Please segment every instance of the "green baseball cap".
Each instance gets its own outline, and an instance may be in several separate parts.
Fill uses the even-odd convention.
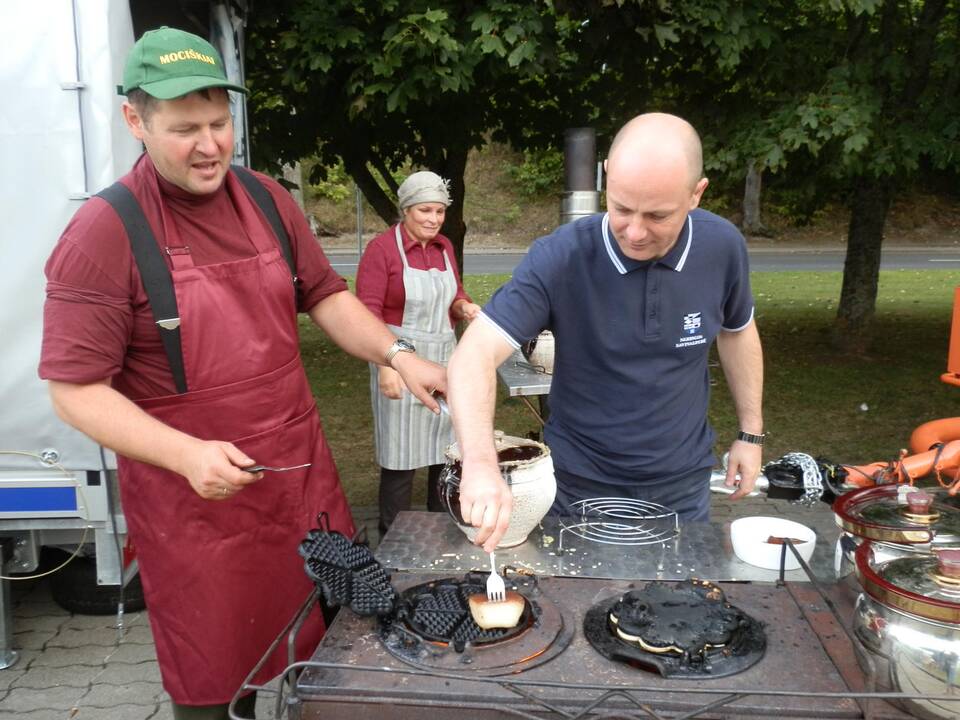
[[[147,32],[135,43],[127,58],[124,70],[122,86],[117,87],[119,94],[124,95],[137,88],[158,99],[165,100],[178,98],[197,90],[220,87],[243,93],[247,92],[246,88],[228,81],[221,56],[210,43],[198,36],[181,30],[164,26]]]

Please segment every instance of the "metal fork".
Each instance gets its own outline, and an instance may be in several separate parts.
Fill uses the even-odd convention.
[[[488,601],[493,602],[501,602],[505,600],[506,591],[503,578],[497,572],[494,552],[490,552],[491,572],[487,579],[486,588],[486,593]]]
[[[305,463],[303,464],[285,467],[276,467],[257,464],[252,466],[241,468],[243,470],[247,472],[254,473],[264,471],[281,472],[298,469],[311,466],[313,463]]]

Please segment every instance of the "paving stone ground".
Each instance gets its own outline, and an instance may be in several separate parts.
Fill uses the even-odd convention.
[[[14,582],[11,591],[13,607],[13,645],[19,656],[15,665],[0,671],[0,720],[172,720],[169,698],[163,689],[148,619],[148,611],[125,614],[123,631],[118,631],[115,616],[88,616],[72,614],[53,602],[47,579]],[[828,508],[822,504],[810,509],[764,498],[750,498],[736,503],[727,501],[726,496],[714,496],[713,519],[724,521],[745,515],[784,515],[814,525],[821,523]],[[376,508],[355,508],[356,522],[365,526],[372,544],[378,541]],[[256,715],[259,720],[274,720],[273,698],[259,697]]]

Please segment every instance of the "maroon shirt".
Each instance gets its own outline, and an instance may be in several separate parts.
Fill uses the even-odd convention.
[[[117,214],[106,201],[95,197],[86,202],[71,219],[46,265],[47,297],[44,309],[44,330],[39,373],[41,378],[83,384],[113,378],[113,387],[134,399],[173,394],[176,389],[127,235]],[[144,154],[122,181],[138,199],[160,245],[164,245],[165,230],[171,223],[179,237],[178,245],[188,245],[195,265],[213,264],[256,255],[249,233],[272,233],[268,223],[235,177],[229,175],[219,190],[208,195],[192,195],[161,178],[148,155]],[[333,293],[346,290],[346,282],[334,272],[292,196],[276,182],[258,173],[274,200],[291,243],[291,250],[302,285],[298,310],[306,311]],[[261,219],[260,227],[244,228],[235,209],[241,202],[252,208]],[[251,302],[256,302],[255,288],[251,288]]]
[[[371,312],[386,323],[401,327],[406,297],[403,281],[403,263],[396,245],[394,225],[369,242],[358,265],[356,284],[356,295]],[[409,235],[401,223],[400,227],[404,250],[410,267],[418,270],[447,269],[443,259],[445,250],[452,266],[457,285],[457,292],[448,311],[452,328],[457,320],[452,313],[453,304],[462,299],[472,303],[465,291],[456,265],[453,247],[449,239],[439,234],[424,246],[417,240]]]

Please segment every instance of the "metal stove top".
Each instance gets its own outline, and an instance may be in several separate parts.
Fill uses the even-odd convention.
[[[547,517],[542,528],[534,529],[527,541],[513,548],[497,550],[497,564],[521,567],[542,576],[658,580],[680,580],[692,577],[715,581],[751,581],[776,582],[779,572],[755,567],[742,562],[733,553],[728,522],[689,523],[681,526],[678,536],[666,542],[635,547],[597,543],[565,532],[563,539],[564,553],[559,553],[560,527],[557,519]],[[488,556],[469,541],[446,513],[401,512],[375,552],[377,559],[385,568],[454,575],[488,566]],[[802,520],[817,531],[817,543],[810,565],[818,579],[834,579],[834,550],[839,531],[828,508],[824,507],[824,512]],[[802,570],[786,571],[785,580],[803,583],[809,579]]]
[[[567,649],[549,662],[505,678],[472,677],[466,664],[462,672],[439,674],[411,667],[391,656],[380,643],[375,620],[341,611],[297,683],[296,694],[300,717],[330,720],[373,716],[382,719],[416,718],[485,720],[507,716],[534,717],[576,717],[590,713],[591,707],[617,717],[666,717],[685,713],[702,718],[862,718],[861,710],[849,694],[863,689],[850,648],[830,647],[843,632],[830,622],[812,591],[804,599],[802,585],[726,583],[720,584],[729,601],[764,624],[768,642],[765,656],[754,667],[725,678],[667,679],[606,658],[594,651],[578,626]],[[541,591],[569,610],[579,624],[591,606],[644,584],[598,579],[540,578]],[[399,590],[424,581],[431,575],[399,572],[390,579]],[[908,718],[884,703],[873,701],[874,718]]]

